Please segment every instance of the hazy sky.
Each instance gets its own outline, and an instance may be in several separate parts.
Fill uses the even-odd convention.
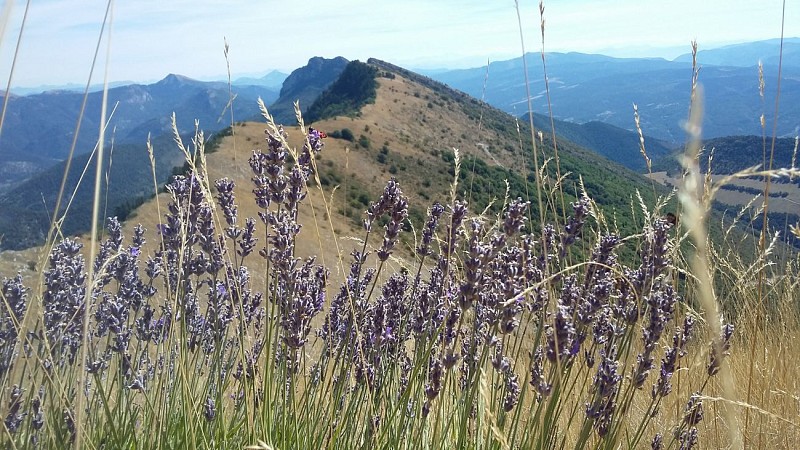
[[[492,61],[519,57],[521,48],[514,1],[499,0],[310,0],[306,1],[240,0],[209,1],[163,0],[132,0],[115,2],[110,30],[111,52],[108,68],[110,80],[154,81],[174,72],[198,79],[222,79],[226,72],[223,38],[230,44],[230,61],[232,73],[262,75],[275,68],[287,72],[304,65],[311,56],[358,58],[376,57],[409,68],[476,67]],[[779,37],[781,24],[781,0],[556,0],[545,2],[546,50],[605,53],[615,56],[659,56],[672,58],[689,50],[689,42],[696,37],[701,49],[734,43]],[[32,0],[23,34],[12,86],[29,87],[47,84],[86,83],[107,4],[107,0]],[[0,15],[11,1],[11,9],[0,45],[0,89],[5,88],[26,4],[25,0],[0,0]],[[527,51],[541,50],[538,1],[519,0]],[[800,3],[787,1],[785,36],[800,36]],[[107,47],[104,40],[93,82],[102,82]]]

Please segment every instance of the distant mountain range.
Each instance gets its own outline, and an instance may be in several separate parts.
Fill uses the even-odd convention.
[[[708,169],[708,158],[713,150],[712,171],[716,174],[733,174],[758,165],[765,170],[769,168],[771,155],[773,168],[787,168],[799,164],[795,150],[796,140],[791,138],[780,138],[775,141],[774,154],[772,150],[772,139],[752,136],[730,136],[705,140],[703,143],[704,153],[699,159],[700,169],[705,173]],[[680,174],[683,170],[675,154],[659,160],[653,166],[653,171],[665,171],[671,175]],[[778,179],[778,183],[788,181]]]
[[[780,39],[771,39],[762,41],[730,45],[714,49],[698,51],[697,59],[703,64],[723,66],[746,67],[752,67],[757,65],[760,60],[764,66],[777,66],[779,62],[780,48]],[[800,67],[800,38],[789,38],[784,40],[783,57],[782,63],[786,67]],[[677,62],[691,62],[692,56],[690,52],[673,59]]]
[[[268,73],[260,77],[254,76],[238,76],[232,80],[232,85],[243,86],[261,86],[269,88],[272,90],[279,91],[284,80],[289,75],[278,70],[273,70]],[[27,95],[38,94],[50,91],[69,91],[82,93],[87,89],[85,84],[70,83],[59,85],[43,85],[32,87],[12,87],[10,92],[14,95]],[[153,83],[129,81],[114,81],[109,83],[109,88],[138,84],[151,84]],[[102,91],[104,87],[103,84],[91,84],[89,87],[89,92],[95,92]],[[0,95],[4,92],[0,90]]]
[[[547,53],[546,58],[552,110],[555,118],[578,123],[600,121],[630,130],[634,128],[632,104],[638,104],[643,132],[675,145],[685,139],[681,125],[687,116],[691,81],[691,56],[680,56],[673,61],[657,58],[614,58],[606,56],[576,53]],[[759,117],[764,114],[768,124],[772,123],[776,89],[778,42],[772,40],[699,51],[698,63],[701,67],[699,79],[704,88],[705,108],[703,135],[708,138],[738,134],[761,134]],[[527,113],[522,57],[513,60],[493,62],[487,67],[432,73],[431,77],[515,115]],[[784,42],[781,105],[778,124],[778,135],[794,135],[800,122],[800,39],[789,39]],[[540,53],[526,54],[533,111],[539,113],[548,113],[548,103]],[[759,96],[757,64],[760,58],[763,62],[766,83],[764,100]]]
[[[246,77],[239,77],[232,82],[233,85],[242,86],[263,86],[276,91],[280,90],[284,81],[288,76],[288,74],[275,70],[274,70],[260,78]]]
[[[154,137],[171,132],[171,115],[175,113],[180,133],[193,133],[196,119],[207,135],[228,126],[231,119],[227,106],[230,101],[229,84],[221,82],[202,82],[179,75],[170,74],[157,83],[146,85],[133,84],[114,88],[108,91],[109,118],[106,138],[119,144],[134,143],[143,146],[149,134]],[[68,156],[83,101],[83,94],[69,91],[49,91],[45,93],[25,96],[12,95],[9,100],[8,112],[0,136],[0,174],[6,175],[0,182],[0,192],[44,170]],[[277,91],[263,86],[236,85],[231,88],[234,96],[233,109],[234,120],[243,120],[258,115],[257,98],[262,97],[267,104],[277,98]],[[89,93],[75,151],[77,155],[90,152],[94,147],[99,133],[102,92]]]

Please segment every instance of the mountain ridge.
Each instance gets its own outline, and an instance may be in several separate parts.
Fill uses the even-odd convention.
[[[568,53],[546,53],[550,95],[548,100],[542,69],[529,68],[529,79],[534,113],[552,109],[555,118],[581,123],[597,120],[625,129],[633,128],[633,102],[639,106],[642,128],[647,135],[678,145],[686,138],[681,123],[686,119],[691,81],[691,63],[679,59],[671,61],[661,58],[617,58],[601,55],[572,52]],[[759,118],[763,112],[768,123],[772,120],[772,111],[762,105],[758,90],[758,72],[752,67],[720,66],[708,64],[701,58],[714,54],[714,49],[698,55],[698,63],[702,67],[699,80],[704,85],[706,114],[704,122],[704,134],[709,138],[730,135],[761,134]],[[524,87],[525,82],[521,58],[492,62],[487,66],[431,74],[433,78],[487,102],[511,114],[520,115],[527,111]],[[781,94],[781,112],[778,129],[779,136],[793,135],[800,117],[800,53],[792,51],[785,53]],[[777,66],[768,63],[764,68],[766,99],[774,98],[777,92],[774,78],[777,74]],[[541,59],[541,53],[528,53],[525,57],[532,61]]]
[[[230,116],[221,116],[227,110],[230,97],[228,83],[199,81],[181,75],[171,74],[150,85],[132,84],[109,89],[108,94],[109,116],[108,139],[114,138],[115,142],[143,144],[149,135],[171,134],[171,117],[174,112],[180,133],[192,133],[196,119],[206,131],[213,132],[230,125]],[[10,97],[8,110],[0,139],[0,173],[8,173],[13,177],[5,180],[1,187],[7,189],[67,157],[74,138],[75,128],[83,100],[83,94],[67,91],[53,91],[42,94]],[[88,153],[94,148],[100,126],[101,92],[89,93],[75,149],[76,154]],[[256,99],[261,97],[268,101],[277,97],[277,93],[264,87],[234,86],[232,90],[237,97],[233,104],[234,117],[240,120],[258,114]],[[25,171],[15,171],[8,169],[30,161],[37,162],[25,165]]]

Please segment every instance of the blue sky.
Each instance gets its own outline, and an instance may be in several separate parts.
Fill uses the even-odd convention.
[[[222,79],[226,72],[222,38],[229,42],[231,70],[237,75],[262,75],[274,69],[288,72],[305,64],[311,56],[343,56],[349,59],[379,58],[410,68],[454,68],[482,66],[486,62],[514,58],[520,55],[519,29],[513,0],[381,0],[293,1],[255,0],[197,1],[176,0],[132,0],[115,2],[111,30],[111,55],[107,65],[110,80],[154,81],[172,72],[200,79]],[[547,51],[572,51],[609,54],[615,56],[658,56],[671,58],[688,51],[691,39],[697,39],[701,49],[728,44],[779,37],[781,22],[781,0],[556,0],[545,3],[546,36],[545,44]],[[22,87],[76,83],[85,85],[105,11],[107,0],[34,0],[29,10],[12,85]],[[12,6],[0,45],[0,82],[5,88],[25,8],[24,0],[6,0],[0,3],[0,14]],[[541,50],[538,1],[519,0],[527,51]],[[800,36],[800,4],[787,1],[785,36]],[[102,82],[106,51],[104,40],[98,68],[92,82]]]

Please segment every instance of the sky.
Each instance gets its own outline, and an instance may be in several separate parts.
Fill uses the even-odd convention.
[[[373,56],[410,69],[466,68],[483,66],[487,60],[498,61],[521,56],[520,30],[514,1],[498,0],[226,0],[222,1],[184,0],[136,0],[113,2],[91,83],[101,83],[106,72],[110,81],[154,82],[172,72],[203,80],[227,78],[224,42],[229,44],[229,64],[234,76],[261,76],[274,69],[289,73],[315,56],[365,60]],[[545,2],[545,51],[600,53],[621,57],[663,57],[671,59],[690,50],[690,41],[697,39],[700,49],[780,37],[782,0],[555,0]],[[87,84],[109,0],[32,0],[19,40],[26,0],[0,0],[0,91],[5,88],[19,43],[11,87],[33,87],[46,85]],[[518,0],[526,51],[541,51],[542,44],[538,1]],[[785,37],[800,37],[800,2],[786,2]]]

